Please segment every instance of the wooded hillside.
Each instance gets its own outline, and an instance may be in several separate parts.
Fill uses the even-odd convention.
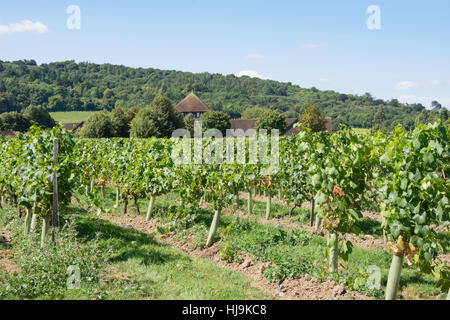
[[[149,105],[160,92],[177,103],[190,92],[194,91],[210,108],[227,112],[233,118],[239,118],[242,112],[249,107],[256,106],[271,108],[283,112],[285,117],[297,117],[309,106],[318,105],[324,114],[332,118],[334,126],[344,124],[354,127],[370,128],[375,126],[389,129],[400,123],[410,130],[419,123],[441,118],[445,121],[448,117],[448,111],[444,108],[429,111],[421,104],[408,105],[400,103],[396,99],[389,101],[377,100],[368,93],[362,96],[340,93],[332,91],[321,91],[314,88],[307,89],[293,84],[261,79],[228,75],[203,73],[197,74],[185,72],[152,69],[134,68],[109,64],[77,63],[70,61],[38,65],[34,60],[9,62],[0,61],[0,112],[19,111],[31,105],[42,105],[50,111],[74,111],[111,110],[115,107],[143,107]]]

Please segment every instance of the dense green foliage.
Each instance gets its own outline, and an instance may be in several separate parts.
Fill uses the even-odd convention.
[[[50,115],[48,111],[48,110],[41,106],[36,106],[30,105],[30,106],[23,110],[23,115],[30,121],[32,125],[35,125],[45,129],[49,129],[54,127],[56,124],[54,120]]]
[[[202,130],[205,131],[209,129],[215,129],[219,130],[222,134],[224,137],[228,128],[229,130],[231,126],[230,122],[230,118],[229,115],[224,112],[218,111],[209,111],[207,112],[202,114],[200,118],[200,120],[202,124]]]
[[[135,107],[129,109],[121,108],[114,108],[110,114],[111,120],[112,125],[114,130],[114,136],[119,137],[125,138],[130,137],[130,128],[131,122],[139,111],[139,109]]]
[[[40,127],[44,129],[48,129],[54,127],[56,123],[49,113],[44,107],[31,105],[20,112],[15,111],[7,112],[0,114],[0,132],[5,131],[9,131],[24,132],[28,131],[30,127],[34,125]]]
[[[258,119],[261,114],[270,109],[256,106],[255,107],[251,107],[244,110],[241,115],[241,119]]]
[[[31,121],[27,118],[21,113],[14,111],[13,112],[9,112],[1,114],[0,115],[0,131],[11,131],[26,132],[31,125]]]
[[[109,138],[115,136],[115,130],[114,130],[110,115],[107,111],[101,111],[103,112],[98,112],[89,117],[89,119],[85,123],[80,132],[79,131],[80,136],[87,138]]]
[[[72,197],[86,192],[90,207],[98,207],[101,212],[109,212],[101,208],[94,192],[95,182],[103,190],[107,180],[118,188],[117,201],[123,204],[126,214],[129,200],[133,200],[136,211],[140,213],[138,200],[177,191],[182,205],[168,214],[174,223],[185,218],[186,224],[195,221],[195,209],[202,200],[212,204],[214,214],[205,247],[215,242],[222,210],[230,206],[239,191],[249,191],[258,185],[270,194],[281,187],[288,198],[297,205],[308,199],[314,199],[318,216],[322,221],[319,234],[328,233],[327,252],[329,263],[328,274],[333,275],[338,272],[338,260],[348,261],[354,248],[346,236],[350,233],[361,234],[361,221],[364,204],[369,200],[379,202],[384,221],[382,225],[396,260],[398,255],[407,257],[408,262],[422,272],[434,276],[436,285],[444,292],[450,287],[448,263],[441,263],[439,256],[449,252],[450,240],[448,235],[450,205],[448,200],[450,196],[449,140],[450,128],[438,123],[420,126],[410,133],[399,127],[390,136],[379,132],[370,136],[360,137],[348,130],[339,131],[331,135],[326,132],[312,133],[308,129],[296,135],[281,137],[278,148],[272,138],[268,149],[279,149],[279,163],[262,162],[264,155],[251,148],[259,137],[248,139],[127,139],[77,140],[75,146],[71,135],[58,128],[47,132],[34,127],[30,135],[2,140],[0,152],[0,197],[9,196],[13,193],[19,197],[18,205],[33,214],[39,215],[47,221],[51,212],[52,171],[57,167],[61,183],[59,190],[61,204],[66,204]],[[305,272],[309,267],[279,256],[272,261],[279,267],[268,272],[268,278],[274,280]],[[58,165],[53,167],[51,151],[53,137],[61,141],[61,151]],[[243,154],[248,161],[240,162],[238,150],[245,150]],[[170,104],[162,98],[158,109],[166,110],[162,106]],[[170,224],[161,231],[174,231]],[[42,233],[45,240],[45,229]]]
[[[150,105],[150,106],[141,110],[135,117],[131,123],[131,137],[146,138],[152,137],[165,138],[171,137],[172,132],[180,128],[184,128],[183,116],[173,107],[173,103],[167,96],[157,96]]]
[[[0,62],[0,113],[10,111],[20,111],[31,105],[42,105],[50,111],[74,111],[111,110],[115,107],[137,107],[142,108],[150,104],[157,95],[164,94],[177,103],[193,90],[212,109],[226,112],[233,118],[238,118],[250,107],[258,106],[277,110],[288,117],[299,117],[310,105],[317,105],[325,116],[331,117],[334,125],[345,124],[349,126],[370,128],[375,124],[391,129],[399,123],[409,130],[422,122],[433,121],[441,117],[445,122],[448,117],[447,109],[443,107],[428,111],[420,104],[405,105],[396,100],[386,101],[374,99],[370,94],[362,95],[342,94],[332,91],[320,91],[315,88],[308,89],[292,84],[254,78],[205,73],[197,74],[184,72],[153,69],[132,68],[108,64],[76,63],[72,61],[50,63],[38,66],[34,60],[28,61]],[[375,117],[381,105],[386,119],[380,121],[380,116]]]
[[[184,117],[183,122],[184,120],[184,126],[187,131],[189,131],[189,132],[192,138],[194,136],[194,132],[195,120],[196,120],[192,114],[188,114],[188,115]]]
[[[325,129],[325,120],[320,110],[317,106],[313,105],[306,109],[299,119],[300,124],[302,127],[311,129],[313,132],[317,132],[322,131]]]
[[[264,129],[269,131],[274,129],[282,132],[285,128],[286,126],[286,122],[284,117],[278,112],[274,110],[264,110],[258,117],[255,125],[255,129],[257,130]]]

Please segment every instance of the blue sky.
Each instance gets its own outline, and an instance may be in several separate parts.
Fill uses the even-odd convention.
[[[419,102],[427,105],[434,99],[450,108],[450,0],[413,1],[399,0],[366,0],[266,1],[262,0],[220,1],[213,0],[107,1],[103,0],[43,1],[14,0],[0,2],[0,60],[34,59],[39,63],[67,60],[120,64],[135,67],[150,67],[174,70],[228,74],[246,74],[298,84],[303,87],[335,90],[340,92],[359,94],[369,92],[378,98],[387,99],[396,98],[408,103]],[[69,16],[66,12],[69,5],[77,5],[81,11],[81,30],[69,30],[65,24]],[[381,14],[381,30],[369,30],[365,24],[370,15],[365,10],[371,5],[379,6]]]

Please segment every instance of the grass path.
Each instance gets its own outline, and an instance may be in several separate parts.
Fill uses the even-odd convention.
[[[174,246],[158,241],[154,234],[150,234],[102,220],[95,215],[77,206],[69,206],[69,214],[61,217],[63,221],[74,214],[79,239],[87,245],[95,241],[103,250],[108,251],[109,262],[103,270],[98,283],[88,284],[89,290],[83,283],[84,289],[68,289],[62,286],[57,294],[57,299],[79,299],[83,300],[98,299],[113,299],[190,300],[249,300],[272,299],[273,297],[250,285],[250,280],[242,273],[225,269],[205,259],[190,256]],[[19,220],[14,216],[12,207],[0,210],[0,231],[11,230],[8,252],[0,245],[0,285],[6,272],[15,273],[20,277],[21,269],[13,268],[15,259],[15,235],[21,235],[24,221]],[[47,296],[36,296],[37,299],[55,299]],[[15,299],[14,295],[10,295],[8,299]]]
[[[326,239],[315,235],[305,236],[306,240],[304,244],[289,243],[290,236],[280,240],[279,233],[290,233],[304,229],[303,224],[308,221],[308,209],[300,209],[292,216],[293,224],[297,224],[298,228],[283,227],[279,222],[285,220],[284,214],[287,213],[287,207],[281,206],[274,206],[274,216],[273,223],[261,223],[259,209],[250,217],[224,214],[220,221],[216,238],[220,249],[228,245],[241,254],[246,254],[259,255],[256,260],[286,266],[285,271],[297,275],[307,275],[314,271],[320,271],[326,264],[326,258],[324,254],[326,247]],[[369,266],[374,265],[381,269],[382,283],[385,285],[392,256],[389,252],[378,246],[371,248],[366,248],[355,246],[348,262],[341,262],[343,266],[341,280],[348,285],[353,286],[356,281],[364,281],[359,285],[365,285],[364,274]],[[401,284],[402,292],[399,296],[405,299],[436,299],[439,292],[434,286],[431,277],[420,275],[417,270],[405,265],[402,275]],[[201,248],[204,244],[212,217],[212,212],[206,207],[197,211],[195,221],[174,231],[174,237],[181,243],[196,248]],[[169,194],[162,197],[158,197],[155,202],[155,217],[162,219],[161,224],[172,225],[167,216],[168,211],[173,212],[178,200],[176,194]],[[380,237],[377,221],[369,221],[367,228],[367,233],[371,233],[375,240]],[[227,239],[225,230],[230,224],[234,225],[232,235]],[[297,270],[296,264],[290,261],[300,261],[303,261],[307,264],[299,267],[303,270]],[[146,207],[148,201],[142,198],[139,202],[141,209]],[[104,202],[112,203],[113,193]],[[264,247],[267,241],[276,241],[271,245]],[[256,203],[263,209],[265,203]],[[134,208],[129,207],[132,215],[134,212]],[[276,267],[271,271],[278,272]],[[240,208],[246,208],[245,204]],[[296,278],[287,277],[292,280]],[[220,256],[215,252],[216,257]]]
[[[270,297],[250,286],[249,281],[243,274],[224,269],[204,259],[191,257],[175,247],[158,241],[153,234],[149,234],[102,220],[90,214],[83,214],[78,224],[80,235],[88,240],[93,238],[101,231],[101,240],[112,244],[114,252],[108,272],[107,279],[127,280],[139,284],[141,292],[145,292],[149,295],[141,298],[150,299],[186,299],[191,300],[206,299],[210,300],[223,299],[266,299]],[[126,294],[121,298],[129,298]]]

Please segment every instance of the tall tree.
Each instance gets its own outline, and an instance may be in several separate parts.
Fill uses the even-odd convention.
[[[25,132],[30,128],[31,124],[30,120],[27,118],[22,114],[14,111],[15,112],[10,112],[4,113],[0,115],[1,131],[12,131]]]
[[[128,112],[126,109],[122,108],[114,108],[111,113],[111,120],[114,131],[114,136],[119,137],[129,137],[130,135],[130,128],[131,120],[129,119]]]
[[[381,130],[385,128],[384,126],[384,122],[386,119],[385,112],[384,114],[384,109],[382,105],[381,104],[378,108],[377,112],[375,113],[374,118],[372,123],[373,129],[377,130]]]
[[[265,110],[260,115],[255,125],[255,129],[257,130],[264,129],[268,131],[270,134],[270,130],[276,129],[281,131],[285,129],[287,124],[285,118],[278,112],[274,110]]]
[[[304,127],[309,128],[314,132],[317,132],[325,130],[325,120],[318,106],[314,105],[312,105],[304,111],[304,113],[300,116],[299,120],[300,124]]]
[[[188,130],[190,133],[191,137],[195,136],[194,135],[194,127],[195,119],[192,114],[190,114],[185,117],[184,118],[184,125],[187,131]]]
[[[226,130],[231,128],[230,120],[230,116],[224,112],[220,111],[209,111],[201,115],[200,120],[202,123],[202,130],[205,131],[209,129],[215,129],[219,130],[225,137],[226,131]]]
[[[438,101],[434,100],[435,101],[432,101],[431,105],[434,110],[439,110],[443,107],[442,106]]]
[[[86,138],[109,138],[114,136],[114,130],[109,113],[105,111],[97,112],[92,115],[85,123],[83,127],[80,131],[80,136]]]
[[[47,109],[41,106],[35,106],[31,105],[23,111],[23,115],[33,124],[45,129],[54,127],[56,124],[55,120],[53,119]]]
[[[184,128],[183,115],[175,109],[171,100],[164,96],[157,96],[149,107],[142,110],[138,113],[131,123],[131,135],[134,137],[138,137],[145,138],[151,136],[162,138],[169,138],[175,130],[180,128]],[[150,128],[145,129],[145,125]]]
[[[159,135],[158,130],[158,126],[156,122],[155,124],[154,117],[152,111],[147,108],[141,110],[131,122],[130,135],[133,138],[148,138],[155,137]]]

